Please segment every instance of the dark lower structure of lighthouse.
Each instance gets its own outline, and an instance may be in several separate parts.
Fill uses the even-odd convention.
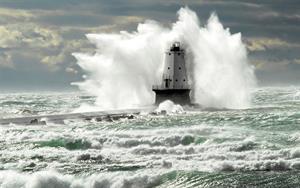
[[[161,85],[154,85],[152,89],[156,93],[155,100],[155,104],[158,104],[166,100],[170,100],[177,104],[186,105],[191,104],[190,95],[191,88],[188,82],[185,59],[185,54],[183,49],[181,49],[179,42],[175,42],[170,49],[166,54],[165,62],[164,64],[164,68]]]

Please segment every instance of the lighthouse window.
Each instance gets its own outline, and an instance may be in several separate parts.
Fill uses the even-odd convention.
[[[185,79],[182,80],[185,82]]]
[[[171,55],[171,53],[168,54]]]
[[[179,70],[181,70],[181,67],[179,67]]]
[[[170,69],[170,67],[167,68]]]
[[[177,82],[179,80],[176,79],[175,81]]]
[[[180,53],[177,54],[180,55]]]

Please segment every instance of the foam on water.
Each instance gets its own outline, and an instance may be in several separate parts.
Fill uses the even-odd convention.
[[[166,112],[168,114],[174,113],[173,114],[179,113],[183,113],[184,111],[183,107],[182,106],[178,104],[174,104],[172,101],[168,100],[165,101],[159,104],[158,108],[155,111],[159,113]]]
[[[296,179],[300,177],[299,176],[289,172],[285,172],[278,174],[271,173],[267,174],[256,172],[252,173],[246,172],[242,174],[233,172],[209,174],[209,175],[199,172],[193,172],[187,173],[172,171],[162,174],[156,173],[156,175],[150,175],[154,172],[141,173],[140,175],[134,175],[122,173],[97,174],[85,177],[76,177],[68,175],[63,175],[56,172],[48,171],[41,172],[30,175],[26,175],[10,171],[2,171],[0,174],[0,183],[1,187],[8,188],[26,187],[27,188],[42,188],[46,187],[53,188],[130,188],[136,188],[157,187],[161,188],[166,187],[180,188],[185,187],[243,187],[247,186],[252,187],[255,185],[255,187],[298,187],[299,183]],[[210,181],[210,179],[214,179],[216,181]],[[252,182],[256,179],[255,183]]]
[[[270,187],[295,187],[299,186],[300,154],[300,126],[299,99],[294,97],[300,88],[260,88],[254,92],[255,108],[240,110],[215,110],[187,111],[183,113],[135,115],[133,119],[126,119],[107,121],[67,120],[65,124],[31,125],[0,125],[0,132],[0,187],[48,187],[52,186],[61,187],[150,187],[154,185],[161,187],[195,187],[200,186],[223,187],[241,187],[245,186]],[[49,112],[55,109],[57,103],[55,99],[47,108]],[[165,109],[173,109],[176,105],[168,100]],[[65,99],[71,103],[64,110],[70,110],[77,101]],[[8,99],[13,102],[23,97],[22,93]],[[48,95],[40,94],[31,98],[48,99]],[[12,110],[20,107],[20,103],[14,103],[9,105]],[[22,104],[31,103],[33,99],[26,97]],[[81,104],[89,100],[80,100]],[[273,107],[265,107],[266,103]],[[79,93],[75,98],[81,98]],[[3,97],[1,102],[7,100]]]
[[[157,177],[144,174],[145,175],[134,175],[131,177],[122,173],[113,173],[94,175],[84,178],[75,178],[74,176],[66,175],[62,175],[56,172],[50,171],[46,171],[35,173],[32,175],[26,175],[11,171],[2,171],[0,174],[0,183],[1,187],[6,188],[16,188],[20,187],[33,188],[45,188],[43,187],[52,188],[114,188],[122,188],[135,187],[144,188],[154,186],[159,184],[159,180]]]
[[[300,168],[298,160],[300,156],[297,147],[288,143],[278,143],[274,144],[266,141],[273,135],[266,136],[268,132],[261,131],[254,134],[254,130],[229,126],[216,127],[209,125],[201,124],[201,125],[150,129],[152,128],[122,130],[97,128],[98,129],[90,129],[84,126],[78,126],[67,128],[61,130],[58,126],[44,130],[44,128],[34,127],[24,129],[20,127],[1,128],[1,135],[5,135],[5,142],[13,148],[1,152],[8,162],[1,166],[5,169],[30,169],[34,170],[45,169],[60,169],[64,171],[69,168],[71,172],[79,161],[90,161],[92,167],[87,167],[92,171],[97,169],[108,168],[106,169],[114,168],[110,165],[123,164],[125,169],[127,164],[131,168],[147,168],[190,171],[190,170],[211,172],[220,171],[253,170],[268,170],[277,171],[296,170]],[[281,133],[282,140],[286,136],[285,133]],[[21,162],[23,158],[28,159],[23,163]],[[295,144],[300,143],[291,138]],[[14,150],[15,145],[19,151]],[[83,168],[81,171],[86,172]]]
[[[162,26],[162,24],[152,20],[148,20],[143,23],[138,24],[137,31],[131,32],[124,31],[117,33],[88,34],[87,37],[97,48],[95,54],[79,53],[74,53],[79,65],[86,73],[84,77],[85,81],[80,83],[75,83],[81,89],[97,96],[96,105],[104,109],[113,108],[128,108],[134,106],[142,106],[154,103],[154,94],[151,90],[153,84],[159,84],[161,80],[163,67],[164,53],[174,41],[180,41],[186,50],[187,63],[188,73],[193,86],[193,90],[192,94],[194,102],[198,103],[206,107],[229,108],[241,108],[250,107],[251,91],[255,83],[255,78],[252,66],[247,63],[247,54],[245,46],[242,42],[240,33],[233,34],[220,23],[216,15],[212,14],[206,25],[200,25],[198,18],[195,12],[187,8],[181,8],[178,12],[178,20],[169,28]]]

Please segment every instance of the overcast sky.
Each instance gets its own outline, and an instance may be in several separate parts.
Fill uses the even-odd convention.
[[[249,53],[249,60],[256,68],[256,74],[260,85],[283,84],[291,85],[300,83],[300,0],[187,0],[183,1],[167,0],[65,0],[0,0],[0,91],[15,89],[27,90],[34,89],[71,89],[70,82],[81,80],[82,72],[76,64],[76,60],[71,56],[71,52],[81,52],[90,51],[94,48],[85,37],[85,33],[110,32],[116,32],[120,30],[135,30],[138,23],[148,19],[153,19],[168,25],[176,20],[176,12],[182,6],[187,5],[198,14],[202,23],[205,23],[211,12],[216,12],[225,27],[229,27],[232,33],[241,32]]]

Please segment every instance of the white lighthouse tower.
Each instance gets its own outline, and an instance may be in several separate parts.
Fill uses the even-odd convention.
[[[180,43],[175,41],[171,47],[167,53],[166,51],[166,57],[165,59],[164,68],[161,85],[154,85],[152,89],[156,94],[155,103],[158,104],[166,100],[171,100],[175,103],[183,105],[191,103],[190,98],[190,91],[191,89],[189,83],[188,85],[188,80],[185,61],[185,54],[184,50],[180,48]]]

